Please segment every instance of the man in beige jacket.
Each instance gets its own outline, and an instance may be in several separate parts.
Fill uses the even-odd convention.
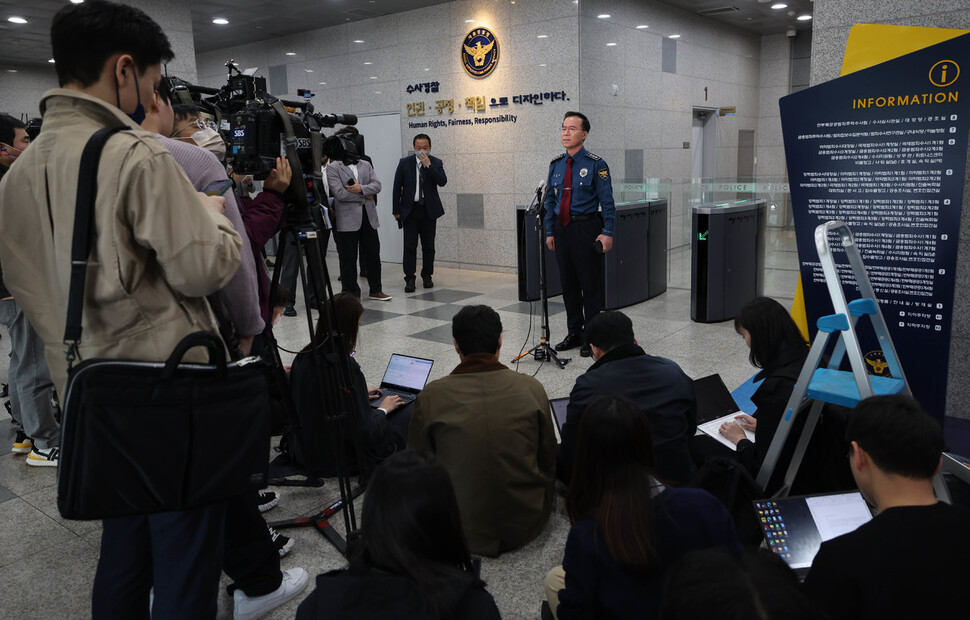
[[[88,139],[101,127],[122,125],[127,129],[109,138],[100,161],[91,253],[88,260],[82,319],[81,358],[122,358],[164,361],[184,336],[197,330],[215,330],[216,326],[205,297],[224,286],[239,267],[241,240],[222,213],[224,199],[206,198],[195,191],[168,151],[138,124],[161,79],[161,62],[174,58],[169,41],[156,23],[138,9],[105,2],[66,5],[53,19],[51,41],[60,88],[47,92],[40,103],[45,122],[41,136],[7,173],[0,185],[0,251],[5,281],[45,344],[45,354],[58,392],[64,395],[68,369],[63,341],[70,274],[73,225],[81,152]],[[212,618],[216,614],[224,503],[193,510],[105,520],[93,596],[93,618],[146,617],[150,589],[154,587],[153,618]],[[196,350],[192,359],[204,359],[204,352]]]

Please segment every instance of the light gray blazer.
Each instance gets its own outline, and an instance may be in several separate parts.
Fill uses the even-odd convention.
[[[357,163],[359,182],[364,194],[358,194],[350,191],[345,187],[349,181],[354,178],[353,173],[350,168],[341,162],[331,162],[327,167],[327,178],[330,194],[333,198],[334,208],[336,216],[336,230],[340,232],[347,232],[359,230],[362,223],[362,211],[366,210],[368,219],[373,228],[377,229],[379,224],[375,201],[373,197],[365,199],[363,195],[374,196],[381,191],[381,183],[377,178],[372,167],[368,162],[362,160]]]

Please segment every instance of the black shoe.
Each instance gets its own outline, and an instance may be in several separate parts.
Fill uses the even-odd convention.
[[[591,357],[592,353],[591,346],[588,344],[583,344],[580,348],[580,357]]]
[[[567,335],[565,339],[553,347],[558,351],[564,351],[583,345],[583,336],[580,334],[572,333]]]
[[[422,277],[423,281],[423,287],[427,289],[435,287],[431,276],[424,276]]]
[[[297,312],[294,306],[287,306],[283,311],[283,315],[289,317],[293,317],[297,316]]]
[[[406,293],[412,293],[416,291],[415,282],[415,278],[405,278],[406,284],[405,289],[404,289]]]

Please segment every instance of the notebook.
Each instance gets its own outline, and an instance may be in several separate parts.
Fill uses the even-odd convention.
[[[395,395],[401,397],[405,405],[413,401],[421,390],[425,387],[431,371],[433,360],[407,356],[400,354],[392,354],[380,385],[381,396],[371,401],[371,408],[378,408],[383,400],[388,396]]]
[[[755,501],[754,505],[768,548],[780,557],[803,579],[807,573],[822,543],[831,539],[853,531],[873,518],[871,511],[860,491],[808,496],[797,496]]]

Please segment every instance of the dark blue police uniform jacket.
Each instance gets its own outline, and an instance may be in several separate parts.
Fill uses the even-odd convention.
[[[602,234],[613,237],[615,210],[611,180],[608,166],[603,159],[582,147],[573,157],[570,211],[571,216],[580,215],[593,215],[602,207],[603,226]],[[568,153],[564,153],[551,161],[547,183],[547,194],[545,200],[546,215],[544,220],[546,236],[554,236],[555,224],[559,217],[559,210],[564,184]]]

